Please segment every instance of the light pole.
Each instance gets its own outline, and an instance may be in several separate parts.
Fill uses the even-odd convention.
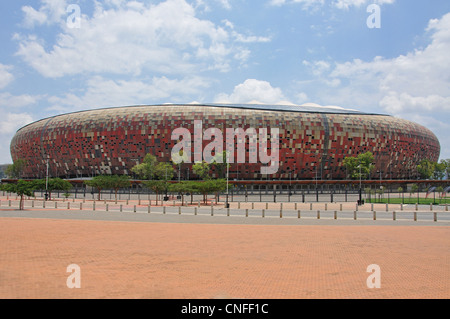
[[[359,163],[359,177],[360,181],[359,192],[359,198],[358,205],[362,205],[362,183],[361,178],[362,180],[361,167],[361,160]]]
[[[46,167],[46,187],[45,200],[48,200],[48,186],[49,170],[49,156],[47,156]]]
[[[228,152],[226,155],[226,160],[227,172],[226,176],[227,175],[226,193],[226,201],[225,208],[229,208],[228,195],[229,197],[229,173],[228,156]]]

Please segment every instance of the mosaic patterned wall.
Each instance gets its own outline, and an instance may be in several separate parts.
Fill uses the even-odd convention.
[[[439,142],[431,131],[415,123],[385,115],[312,113],[300,112],[289,112],[192,105],[154,105],[103,109],[65,114],[41,120],[24,127],[17,132],[11,143],[11,152],[13,160],[20,158],[27,160],[28,164],[23,178],[43,178],[46,174],[46,162],[49,157],[49,175],[53,177],[85,177],[103,174],[131,174],[131,168],[142,161],[147,152],[157,156],[160,161],[169,161],[172,148],[177,142],[171,140],[172,130],[179,127],[187,128],[194,134],[194,120],[202,120],[204,130],[214,126],[225,132],[225,128],[278,128],[280,135],[280,160],[278,174],[261,176],[261,164],[233,164],[230,169],[230,179],[316,179],[346,179],[346,170],[343,164],[344,158],[368,151],[374,154],[376,165],[373,178],[378,178],[380,168],[383,179],[396,178],[412,178],[417,175],[416,166],[423,159],[438,160],[440,152]],[[195,178],[190,165],[184,164],[181,173],[182,178]],[[205,147],[211,141],[203,141]]]

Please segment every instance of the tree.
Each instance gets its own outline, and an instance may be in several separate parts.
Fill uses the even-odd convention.
[[[228,162],[227,164],[228,155],[227,151],[222,151],[224,152],[215,155],[213,159],[212,165],[215,169],[219,178],[226,178],[226,172],[227,166],[229,166]]]
[[[443,196],[444,188],[442,186],[438,186],[436,189],[436,190],[439,194],[439,202],[440,204]]]
[[[359,154],[357,157],[348,157],[344,158],[344,162],[343,163],[346,168],[352,179],[367,179],[373,171],[374,167],[374,155],[370,152],[369,152]]]
[[[109,182],[108,188],[114,189],[115,193],[115,201],[117,204],[117,193],[119,189],[126,188],[130,187],[131,184],[130,177],[125,175],[114,175],[112,176],[108,176]]]
[[[413,184],[411,187],[410,192],[410,198],[411,200],[411,195],[418,191],[419,188],[417,184]]]
[[[94,177],[90,180],[85,181],[84,183],[89,186],[98,190],[98,200],[101,200],[101,191],[110,187],[110,179],[108,178],[109,176],[104,175],[100,175]]]
[[[442,159],[440,163],[434,163],[434,173],[433,175],[434,179],[441,180],[445,177],[446,173],[446,164]]]
[[[447,180],[448,179],[450,179],[450,159],[444,159],[440,161],[442,162],[440,163],[443,163],[445,167],[445,172]]]
[[[188,182],[184,181],[181,182],[172,184],[169,185],[169,191],[172,192],[180,194],[182,199],[182,206],[184,206],[184,196],[187,192],[188,193],[192,192],[192,184]]]
[[[19,206],[19,210],[23,210],[24,208],[24,196],[34,196],[34,192],[37,186],[35,182],[29,181],[20,180],[16,183],[6,184],[0,185],[0,189],[7,192],[16,193],[20,198]]]
[[[43,179],[37,180],[35,181],[36,189],[45,190],[49,191],[48,192],[48,199],[51,200],[51,196],[52,192],[58,190],[63,191],[67,191],[72,188],[72,184],[69,182],[60,178],[49,178],[47,184],[47,179]]]
[[[21,178],[22,172],[27,163],[26,160],[22,159],[17,159],[14,163],[7,166],[5,170],[5,174],[10,178]]]
[[[194,173],[199,176],[202,180],[208,180],[211,178],[209,174],[211,169],[211,168],[210,164],[204,161],[203,162],[199,162],[195,163],[192,167]]]
[[[153,178],[155,174],[155,168],[158,162],[156,157],[155,156],[151,154],[147,154],[144,158],[142,163],[135,165],[131,170],[132,172],[138,176],[138,178],[145,180],[149,180]]]
[[[417,170],[419,174],[422,179],[428,179],[432,178],[433,175],[435,170],[435,163],[427,159],[424,159],[419,162],[421,163],[417,165]]]
[[[149,181],[144,181],[143,183],[144,187],[146,187],[152,190],[156,195],[156,205],[158,205],[158,197],[160,193],[164,192],[167,188],[165,181],[157,180],[151,180]]]

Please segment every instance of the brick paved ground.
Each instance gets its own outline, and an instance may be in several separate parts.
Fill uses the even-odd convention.
[[[450,228],[446,226],[336,226],[235,225],[191,224],[79,220],[36,219],[1,217],[0,222],[0,298],[295,298],[450,298]],[[74,263],[81,267],[81,289],[70,289],[66,287],[67,266]],[[365,271],[369,264],[378,264],[381,268],[381,289],[369,289],[365,282],[370,274]]]

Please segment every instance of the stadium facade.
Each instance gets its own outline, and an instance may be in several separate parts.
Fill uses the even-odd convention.
[[[292,105],[228,104],[164,104],[107,108],[83,111],[59,115],[37,121],[19,129],[11,141],[11,154],[14,161],[20,158],[28,161],[22,178],[41,178],[46,176],[48,161],[49,175],[53,177],[74,178],[88,177],[103,174],[123,174],[132,175],[131,168],[142,161],[146,154],[151,153],[161,161],[171,161],[171,149],[179,142],[170,137],[175,128],[186,128],[194,135],[194,122],[201,121],[202,129],[217,128],[225,132],[226,128],[265,129],[277,128],[279,132],[279,163],[277,172],[269,175],[260,174],[262,163],[237,163],[230,165],[229,174],[230,179],[247,180],[274,179],[316,179],[339,180],[348,177],[343,162],[344,158],[369,151],[373,153],[375,160],[374,178],[381,177],[385,179],[406,179],[417,176],[417,166],[422,159],[437,161],[440,154],[440,144],[435,135],[428,129],[418,124],[388,115],[367,113],[335,107],[322,107],[315,105],[296,106]],[[182,164],[181,178],[196,178],[192,171],[192,164]],[[241,142],[236,138],[234,142],[236,151]],[[247,153],[251,144],[247,139],[245,143]],[[202,140],[203,148],[212,141]]]

